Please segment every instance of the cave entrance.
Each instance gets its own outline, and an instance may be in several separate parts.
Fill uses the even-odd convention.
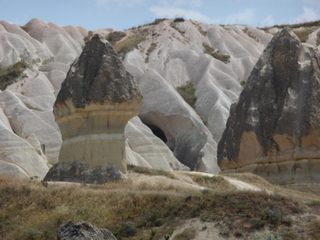
[[[167,143],[167,139],[165,134],[164,133],[159,127],[153,125],[147,124],[146,124],[151,130],[155,136],[156,136],[161,139],[164,143]]]

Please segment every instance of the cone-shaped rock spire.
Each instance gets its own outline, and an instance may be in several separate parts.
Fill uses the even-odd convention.
[[[283,183],[314,182],[320,182],[320,100],[320,71],[319,67],[320,57],[318,50],[313,46],[306,44],[302,44],[292,31],[288,28],[284,28],[281,32],[277,33],[264,51],[249,77],[246,85],[237,102],[232,105],[226,129],[218,146],[218,159],[221,170],[236,172],[253,172],[264,177],[273,182]]]
[[[74,63],[71,67],[57,97],[54,107],[54,115],[62,133],[63,143],[60,151],[59,162],[51,168],[45,178],[45,180],[58,181],[68,181],[92,183],[96,182],[100,183],[120,178],[122,173],[126,173],[126,162],[125,151],[124,128],[129,119],[137,115],[142,104],[142,96],[134,79],[124,68],[116,53],[112,47],[104,38],[99,35],[94,35],[86,45],[81,55]]]

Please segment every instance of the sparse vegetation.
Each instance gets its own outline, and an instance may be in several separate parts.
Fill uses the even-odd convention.
[[[134,35],[129,36],[123,40],[122,41],[118,41],[114,46],[114,48],[119,55],[123,57],[122,58],[126,55],[125,54],[133,50],[134,49],[138,49],[139,44],[143,41],[145,41],[146,37],[149,33],[149,28],[147,27],[143,27],[145,28],[141,28],[133,30]],[[122,37],[121,36],[121,34],[117,34],[118,38]]]
[[[250,192],[238,191],[231,187],[226,185],[226,180],[219,176],[209,177],[197,175],[191,178],[203,187],[211,187],[212,191],[203,194],[191,191],[183,192],[171,188],[164,191],[154,186],[149,186],[142,188],[130,179],[98,185],[58,184],[50,184],[45,186],[39,181],[0,176],[0,238],[4,240],[19,239],[30,239],[55,240],[57,231],[63,222],[85,220],[99,228],[107,228],[116,234],[119,239],[143,240],[158,239],[169,239],[172,229],[179,225],[181,221],[193,218],[197,218],[207,222],[214,222],[216,226],[224,237],[236,236],[242,239],[249,239],[252,235],[259,239],[282,239],[276,234],[280,228],[283,239],[292,239],[287,236],[293,236],[299,239],[303,239],[299,232],[295,230],[291,216],[298,216],[305,213],[304,207],[293,199],[283,196],[281,190],[276,194],[265,192]],[[306,230],[302,234],[306,234],[313,239],[319,239],[320,222],[315,220],[303,223]],[[159,175],[170,178],[173,173],[169,172],[130,166],[128,171],[150,175]],[[185,239],[194,235],[192,231],[187,230],[176,235],[174,239]],[[243,177],[248,181],[253,179],[264,184],[260,178],[250,174]],[[270,234],[254,233],[263,229],[270,229]]]
[[[185,35],[184,36],[185,32],[180,29],[176,24],[178,22],[173,21],[170,25],[171,27],[177,31],[184,37]]]
[[[255,35],[250,32],[252,31],[248,31],[250,30],[246,27],[243,31],[245,33],[251,38],[255,40],[257,42],[259,42],[259,40]]]
[[[305,29],[303,30],[293,30],[293,31],[297,36],[300,40],[301,42],[305,43],[308,39],[309,35],[314,31],[311,29]]]
[[[197,99],[195,95],[195,87],[193,82],[189,81],[184,85],[176,88],[177,91],[182,97],[191,107],[195,108],[195,103]]]
[[[222,53],[221,54],[219,50],[215,50],[214,48],[209,46],[210,45],[204,44],[203,45],[204,49],[204,53],[207,54],[208,54],[217,59],[221,61],[226,64],[230,61],[230,56]]]
[[[7,86],[15,82],[16,80],[19,76],[26,77],[28,76],[24,74],[22,74],[24,70],[28,67],[28,64],[24,61],[22,60],[10,66],[5,68],[0,65],[0,90],[5,90]]]
[[[136,48],[138,48],[138,46],[141,42],[145,40],[145,36],[133,35],[118,43],[114,46],[115,49],[117,53],[124,55],[129,52]]]
[[[151,176],[165,176],[172,179],[175,179],[174,173],[173,175],[170,171],[167,171],[159,169],[153,169],[145,167],[130,165],[128,165],[128,170],[132,171],[132,172],[144,174]]]
[[[84,39],[84,43],[86,43],[90,40],[93,35],[93,31],[88,31],[88,35],[85,37],[84,37],[83,41]]]
[[[318,220],[319,221],[315,221],[309,224],[308,225],[308,229],[310,233],[311,237],[310,239],[313,240],[319,240],[320,238],[320,221]]]
[[[303,27],[316,27],[320,26],[320,20],[316,20],[318,21],[313,21],[300,23],[294,24],[289,24],[275,25],[271,27],[267,27],[261,29],[263,30],[268,29],[273,27],[280,28],[289,27],[293,29]]]
[[[278,233],[276,236],[271,233],[268,230],[267,233],[263,235],[259,234],[261,233],[256,232],[250,239],[251,240],[283,240],[282,235]]]
[[[319,46],[320,44],[320,31],[318,31],[316,41],[316,45]]]
[[[242,81],[241,80],[240,85],[244,87],[246,85],[246,81]]]
[[[156,49],[157,45],[156,43],[151,43],[149,48],[148,49],[146,53],[147,57],[145,61],[147,64],[149,61],[149,55]]]
[[[193,240],[196,236],[196,231],[193,229],[185,229],[183,232],[177,235],[172,239],[174,240]]]
[[[107,39],[113,47],[118,41],[119,41],[126,36],[126,33],[121,31],[116,31],[109,33],[107,37]]]
[[[183,22],[186,20],[182,17],[177,17],[179,18],[175,18],[173,22]]]
[[[149,25],[157,25],[161,22],[162,22],[164,21],[169,19],[165,18],[156,18],[152,23],[146,24]]]
[[[223,177],[219,176],[215,176],[211,177],[199,175],[192,175],[192,177],[193,181],[197,183],[201,186],[203,186],[212,189],[216,191],[235,190],[235,187],[233,186],[226,180]]]

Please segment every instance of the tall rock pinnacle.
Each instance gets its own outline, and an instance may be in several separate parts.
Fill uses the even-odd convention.
[[[125,174],[127,171],[126,164],[125,149],[124,128],[129,119],[137,115],[142,104],[142,96],[134,79],[124,68],[116,53],[110,44],[101,35],[94,35],[86,45],[81,55],[73,64],[70,69],[58,95],[54,107],[54,114],[62,134],[63,143],[60,151],[59,162],[50,169],[44,180],[49,181],[69,181],[91,183],[101,183],[116,179],[121,178],[121,173]]]
[[[288,183],[320,182],[320,70],[319,66],[320,56],[316,48],[307,44],[302,44],[292,31],[288,28],[284,28],[281,32],[277,33],[264,51],[249,77],[246,85],[237,102],[232,105],[226,129],[218,146],[218,160],[221,170],[231,172],[252,172],[264,177],[271,182]]]

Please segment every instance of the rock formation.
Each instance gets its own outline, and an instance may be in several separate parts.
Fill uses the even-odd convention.
[[[57,236],[58,240],[117,240],[116,238],[109,230],[105,229],[99,229],[86,222],[81,221],[81,222],[76,223],[72,222],[67,222],[62,225],[58,232]]]
[[[226,129],[218,146],[218,162],[221,170],[228,172],[252,172],[264,177],[271,182],[284,183],[305,183],[320,182],[320,70],[319,66],[320,56],[317,48],[301,42],[289,28],[285,28],[275,35],[261,56],[248,79],[247,83],[237,102],[232,105]]]
[[[91,183],[97,182],[100,183],[120,178],[122,173],[126,174],[127,170],[126,165],[124,129],[129,119],[137,115],[142,104],[142,98],[137,85],[133,77],[124,68],[116,53],[110,44],[102,37],[102,36],[95,34],[86,45],[80,57],[73,63],[61,88],[54,105],[54,114],[61,131],[63,141],[59,157],[59,163],[53,166],[46,175],[45,180],[56,181],[71,181]]]

